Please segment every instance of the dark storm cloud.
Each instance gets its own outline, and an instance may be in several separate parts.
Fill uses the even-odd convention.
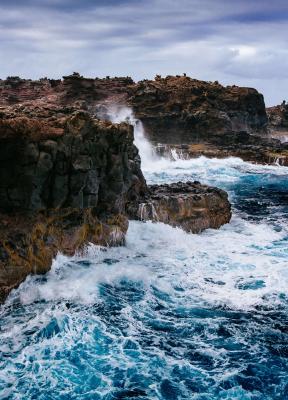
[[[287,35],[288,5],[286,0],[269,1],[265,0],[177,0],[39,0],[0,0],[0,73],[2,77],[13,74],[27,77],[58,76],[77,70],[83,74],[92,76],[119,75],[131,75],[136,79],[154,76],[157,72],[163,75],[186,72],[198,79],[219,80],[226,84],[234,83],[244,85],[254,86],[265,92],[269,102],[278,102],[288,95],[288,53],[286,41]]]

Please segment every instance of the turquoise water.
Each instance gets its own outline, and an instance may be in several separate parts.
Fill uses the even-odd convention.
[[[237,399],[288,399],[288,200],[288,176],[284,167],[253,166],[238,159],[214,160],[200,158],[195,160],[170,162],[163,160],[154,163],[144,171],[149,182],[156,183],[195,180],[221,187],[228,191],[234,214],[231,223],[218,230],[209,230],[199,235],[191,235],[163,224],[131,222],[125,247],[107,249],[91,246],[83,257],[67,258],[59,254],[47,276],[30,277],[12,294],[1,309],[0,320],[0,399],[64,399],[195,399],[200,400]]]

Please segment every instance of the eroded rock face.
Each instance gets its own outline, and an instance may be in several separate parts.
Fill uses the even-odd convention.
[[[154,185],[149,185],[149,192],[142,198],[136,207],[135,204],[128,206],[128,212],[130,217],[144,221],[150,220],[165,223],[176,227],[180,227],[188,232],[197,233],[209,228],[217,229],[231,220],[231,206],[228,200],[228,196],[226,192],[220,189],[200,184],[199,182],[187,182],[185,183],[179,182],[174,184]]]
[[[54,256],[59,252],[70,255],[83,250],[89,242],[102,245],[118,245],[123,243],[128,226],[128,218],[159,220],[192,232],[198,232],[207,228],[217,228],[230,220],[230,205],[224,192],[198,184],[181,184],[148,188],[140,168],[140,159],[137,148],[133,144],[133,128],[126,123],[115,124],[97,119],[94,115],[111,104],[127,105],[129,97],[139,89],[130,78],[85,79],[76,73],[61,80],[43,79],[39,81],[22,80],[14,77],[0,82],[0,292],[0,302],[4,300],[11,289],[18,286],[29,273],[43,273],[49,270]]]
[[[128,228],[128,218],[122,214],[112,215],[99,219],[94,208],[79,209],[75,207],[31,213],[17,213],[10,214],[0,213],[1,224],[0,229],[0,303],[4,301],[11,290],[16,287],[30,274],[44,274],[51,268],[52,261],[58,252],[71,256],[77,251],[83,251],[89,242],[105,246],[110,245],[120,245],[124,243],[126,232]]]
[[[284,100],[283,103],[280,105],[273,107],[267,108],[267,112],[269,121],[269,125],[268,126],[270,135],[275,138],[277,138],[283,142],[288,142],[288,105]]]
[[[185,158],[196,157],[203,155],[209,157],[223,157],[235,156],[250,162],[269,164],[278,163],[282,165],[288,165],[287,145],[281,144],[284,127],[286,123],[285,114],[287,106],[283,105],[272,109],[268,109],[270,124],[268,130],[268,121],[263,96],[254,89],[234,86],[223,87],[217,82],[211,83],[200,81],[185,76],[181,77],[167,77],[163,79],[159,77],[152,81],[141,81],[136,86],[130,100],[136,115],[143,123],[149,137],[162,155],[166,155],[170,148],[180,149],[179,153]],[[282,129],[281,138],[275,133],[281,123]]]
[[[246,131],[232,136],[228,134],[226,143],[223,136],[222,146],[211,143],[201,143],[177,145],[160,144],[156,147],[156,151],[160,156],[169,157],[173,159],[172,154],[176,154],[181,159],[187,159],[196,158],[200,156],[204,156],[210,158],[225,158],[233,156],[238,157],[245,161],[261,164],[275,164],[283,166],[288,166],[288,143],[281,144],[279,140],[271,138],[263,138],[247,134]]]
[[[154,143],[176,144],[207,141],[212,139],[220,144],[223,134],[232,134],[243,131],[250,133],[266,134],[267,118],[263,96],[254,89],[234,86],[224,87],[217,82],[211,83],[196,80],[185,76],[181,77],[170,76],[165,78],[156,77],[154,81],[143,80],[137,84],[131,97],[130,102],[137,117],[143,122],[146,132]]]
[[[97,104],[102,103],[109,97],[112,101],[125,103],[128,96],[130,86],[135,84],[130,77],[120,77],[112,78],[108,77],[104,79],[95,78],[86,78],[76,73],[56,80],[45,78],[38,80],[28,80],[17,77],[10,77],[5,80],[0,80],[0,106],[32,103],[39,106],[47,106],[47,104],[73,106],[86,110],[91,109]]]
[[[0,122],[0,212],[1,216],[0,237],[0,301],[30,273],[42,273],[48,271],[54,258],[58,251],[70,255],[76,251],[80,251],[90,242],[101,245],[122,244],[128,227],[128,219],[125,212],[126,202],[135,200],[147,190],[145,180],[140,169],[140,159],[137,148],[133,144],[133,128],[125,123],[117,125],[95,119],[86,112],[58,107],[37,110],[27,107],[22,110],[17,107],[8,107],[1,113]]]
[[[272,130],[274,128],[278,129],[282,128],[288,130],[288,103],[287,105],[285,101],[280,105],[278,105],[273,107],[267,108],[268,119],[269,121],[269,126]]]

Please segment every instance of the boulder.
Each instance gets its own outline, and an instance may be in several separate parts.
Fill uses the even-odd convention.
[[[138,204],[128,205],[128,215],[132,218],[144,221],[162,222],[176,227],[180,227],[188,232],[197,233],[209,228],[217,229],[231,220],[231,206],[229,202],[227,193],[220,189],[210,186],[202,185],[198,182],[178,182],[178,183],[159,185],[149,185],[148,192],[144,198],[139,198]]]

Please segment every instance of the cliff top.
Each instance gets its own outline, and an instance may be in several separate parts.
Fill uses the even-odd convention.
[[[127,132],[127,123],[113,124],[108,121],[99,120],[87,112],[75,107],[67,107],[51,105],[45,107],[35,106],[32,104],[8,106],[6,107],[0,107],[0,139],[15,138],[25,138],[37,141],[60,137],[67,133],[76,135],[85,131],[85,126],[93,127],[94,130],[106,132],[117,129],[120,133],[122,125]]]

